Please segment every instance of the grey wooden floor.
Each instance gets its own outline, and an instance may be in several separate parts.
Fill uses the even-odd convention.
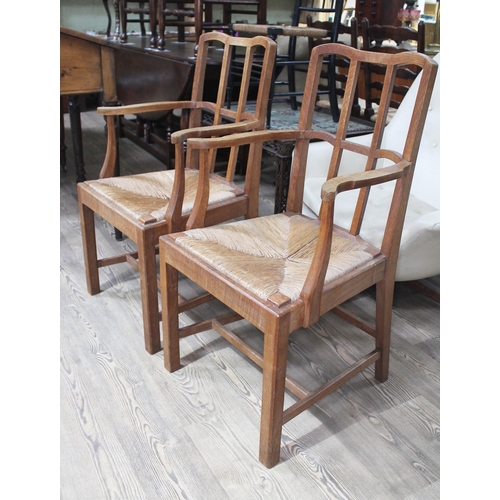
[[[384,385],[374,381],[372,368],[353,378],[350,382],[284,426],[280,463],[269,471],[257,461],[261,388],[261,371],[212,330],[181,341],[184,368],[170,375],[164,368],[162,352],[150,357],[143,348],[139,282],[134,271],[125,264],[101,270],[102,293],[92,297],[86,291],[69,124],[66,120],[68,174],[61,173],[60,261],[61,376],[60,492],[63,500],[146,499],[218,500],[223,499],[315,499],[419,500],[439,498],[440,417],[439,410],[439,304],[399,283],[395,295],[390,378]],[[344,363],[372,346],[369,338],[334,315],[325,315],[312,329],[291,335],[289,371],[310,389],[342,369]],[[82,113],[87,178],[96,178],[104,156],[103,120],[93,112]],[[121,142],[122,173],[162,169],[163,165],[124,138]],[[129,240],[115,241],[111,227],[99,219],[97,223],[100,253],[107,254],[134,246]],[[273,167],[270,161],[263,171],[262,213],[273,212]],[[368,318],[374,309],[374,295],[369,291],[348,304]],[[257,346],[261,345],[261,335],[242,324],[239,333]],[[439,289],[439,277],[429,281]],[[285,402],[290,405],[294,396],[288,395]],[[183,320],[189,322],[193,317],[184,315]],[[200,308],[216,308],[217,303]]]

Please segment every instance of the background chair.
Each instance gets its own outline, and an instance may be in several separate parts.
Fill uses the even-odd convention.
[[[286,213],[196,229],[160,237],[160,263],[165,365],[170,372],[180,368],[180,338],[211,328],[263,368],[263,379],[259,458],[265,466],[272,467],[279,461],[282,426],[370,365],[375,363],[375,379],[383,383],[388,377],[393,291],[399,244],[414,167],[438,64],[422,54],[376,54],[337,44],[326,44],[313,48],[298,126],[296,130],[255,132],[211,139],[189,139],[186,147],[207,156],[218,148],[295,137],[296,144]],[[333,310],[374,338],[371,350],[356,361],[349,357],[350,367],[312,392],[286,375],[287,353],[289,337],[296,329],[308,327]],[[387,68],[379,114],[370,146],[363,146],[345,138],[348,122],[361,63],[384,64]],[[310,129],[323,58],[334,54],[351,59],[349,74],[337,135]],[[393,78],[398,65],[412,62],[421,67],[418,90],[411,115],[411,127],[401,132],[403,143],[399,150],[391,151],[381,147]],[[232,310],[235,317],[209,320],[179,329],[178,272],[195,282]],[[320,196],[322,204],[318,221],[301,214],[305,171],[309,141],[320,138],[334,146]],[[371,187],[382,183],[392,183],[393,199],[381,246],[376,247],[363,240],[358,233],[366,216],[365,209]],[[341,304],[372,285],[376,286],[375,327],[348,312]],[[356,211],[350,224],[343,228],[333,223],[337,198],[354,189],[358,199]],[[243,318],[263,333],[263,353],[259,352],[238,336],[228,325]],[[364,171],[338,177],[339,162],[347,152],[364,158]],[[299,400],[284,411],[285,387]],[[325,373],[318,365],[314,373]],[[314,364],[312,352],[307,364]]]
[[[343,0],[324,0],[319,8],[314,0],[296,0],[290,26],[286,26],[234,23],[232,27],[233,32],[237,32],[241,36],[266,35],[277,41],[278,45],[275,73],[269,99],[267,128],[271,128],[271,114],[273,101],[284,98],[288,99],[292,110],[298,110],[298,102],[297,98],[303,95],[303,86],[297,81],[296,74],[306,72],[309,61],[308,38],[328,38],[331,43],[337,41],[343,5]],[[330,30],[320,29],[306,26],[306,18],[308,14],[313,16],[314,21],[319,15],[333,19]],[[334,87],[332,91],[324,90],[319,92],[330,95],[332,99],[336,100]]]
[[[184,155],[184,142],[189,137],[211,136],[238,131],[258,130],[264,128],[267,99],[276,49],[275,43],[267,38],[241,39],[218,33],[208,33],[201,36],[194,77],[191,101],[152,103],[110,108],[98,108],[99,113],[106,116],[108,133],[107,152],[99,180],[78,183],[78,191],[85,265],[88,291],[92,295],[100,293],[99,268],[126,261],[139,271],[140,278],[145,342],[146,350],[152,354],[161,350],[159,323],[161,316],[158,305],[158,295],[156,261],[156,248],[159,236],[171,231],[177,231],[199,219],[197,204],[200,199],[205,202],[204,224],[213,224],[239,217],[252,217],[258,215],[258,191],[261,157],[260,149],[250,148],[248,155],[252,162],[242,189],[233,183],[238,148],[231,148],[225,177],[213,174],[201,179],[198,173],[199,163],[197,154]],[[175,169],[131,176],[113,177],[117,151],[115,130],[113,122],[116,116],[125,113],[152,112],[165,109],[182,109],[184,127],[171,138],[176,148]],[[98,258],[94,214],[99,215],[137,244],[137,252],[105,258]],[[237,109],[229,110],[224,105],[232,51],[235,47],[246,48],[246,62]],[[216,103],[203,101],[207,53],[213,44],[222,45],[224,53],[218,97]],[[263,58],[259,58],[260,84],[254,112],[247,111],[248,84],[244,81],[250,77],[255,53],[259,48],[265,52]],[[213,127],[202,127],[202,111],[213,113]],[[203,158],[203,168],[212,171],[216,157]],[[195,201],[197,190],[200,194]]]
[[[328,21],[332,23],[328,35],[330,42],[337,42],[338,40],[342,14],[344,4],[344,0],[323,0],[319,2],[316,0],[296,0],[292,18],[292,26],[307,25],[307,15],[313,22],[320,21]],[[296,71],[300,66],[289,62],[295,59],[297,51],[297,38],[291,36],[288,51],[288,82],[292,109],[297,109],[297,101],[293,93],[297,91],[296,76]],[[332,93],[330,99],[334,99],[335,95]]]
[[[396,53],[412,50],[423,53],[425,48],[425,25],[422,20],[418,25],[418,31],[408,27],[370,25],[368,19],[364,18],[361,23],[362,41],[362,48],[371,52]],[[375,64],[366,64],[364,70],[364,83],[365,105],[364,118],[369,119],[376,113],[376,107],[379,103],[381,84],[385,69]],[[401,101],[418,74],[419,68],[413,65],[399,69],[391,100],[392,111],[389,116],[391,118],[394,110],[398,108]],[[412,41],[417,43],[415,47],[411,46]]]
[[[171,2],[163,2],[163,5],[160,1],[160,9],[158,17],[160,21],[159,30],[159,38],[158,49],[163,50],[165,46],[165,26],[178,26],[179,32],[179,41],[184,41],[184,28],[189,26],[194,28],[194,37],[195,43],[198,43],[199,38],[203,32],[216,31],[230,33],[230,24],[238,20],[233,15],[241,15],[250,16],[250,18],[260,24],[265,24],[267,15],[267,0],[198,0]],[[221,20],[215,19],[214,7],[220,9]],[[180,15],[176,14],[175,9],[172,9],[171,4],[177,4],[178,8],[182,8]],[[192,21],[185,21],[185,16],[194,18]],[[166,19],[167,16],[175,16],[168,21]],[[191,11],[187,10],[191,6]]]
[[[396,271],[395,280],[405,282],[423,279],[440,274],[440,72],[438,71],[435,84],[421,141],[403,229]],[[313,217],[318,217],[320,209],[319,196],[324,177],[329,168],[332,147],[327,142],[317,142],[309,146],[304,194],[304,212]],[[389,210],[391,199],[389,190],[383,186],[373,186],[368,201],[368,208],[372,216],[365,219],[360,235],[367,241],[376,246],[381,243],[384,233],[384,225]],[[404,139],[403,131],[407,129],[411,120],[411,113],[417,94],[418,76],[386,129],[382,146],[387,149],[399,149]],[[351,219],[357,201],[354,196],[347,193],[336,202],[336,216],[340,225],[345,225]],[[346,153],[341,163],[339,172],[346,175],[361,171],[365,168],[362,158]],[[352,138],[352,141],[362,145],[369,145],[373,140],[373,134]],[[439,53],[433,60],[439,64],[440,58]]]
[[[148,26],[152,34],[151,43],[152,48],[156,46],[157,6],[157,0],[138,1],[126,0],[120,0],[120,22],[122,31],[120,39],[125,43],[128,41],[128,37],[127,28],[130,23],[138,23],[140,26],[140,30],[141,36],[146,36]]]
[[[163,50],[165,46],[166,27],[177,27],[177,41],[182,43],[186,41],[186,28],[195,26],[195,5],[192,0],[184,1],[185,0],[173,1],[157,0],[158,34],[158,40],[156,46],[158,49]]]
[[[326,64],[326,68],[322,71],[321,76],[324,83],[319,84],[319,89],[324,92],[328,92],[328,99],[326,100],[319,98],[317,103],[319,107],[330,109],[335,122],[339,120],[341,101],[344,95],[344,91],[347,80],[347,75],[349,64],[349,59],[336,56],[331,58]],[[354,21],[350,27],[340,23],[338,29],[337,43],[344,43],[355,48],[358,48],[358,27]],[[331,33],[335,27],[333,21],[313,21],[310,13],[307,17],[307,26],[312,28],[323,29]],[[315,46],[331,42],[330,38],[319,38],[309,37],[309,53]],[[360,117],[361,113],[358,96],[358,92],[356,90],[352,111],[352,116]]]

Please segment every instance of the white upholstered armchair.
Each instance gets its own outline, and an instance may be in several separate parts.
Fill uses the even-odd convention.
[[[421,142],[402,236],[396,276],[396,281],[407,281],[427,278],[440,274],[440,85],[439,70],[437,77]],[[310,145],[308,156],[304,197],[304,213],[316,217],[320,207],[320,192],[331,155],[331,145],[323,142],[317,142]],[[369,242],[378,246],[382,238],[392,192],[385,184],[370,188],[369,206],[360,235]],[[415,85],[411,86],[401,105],[388,125],[384,138],[384,147],[388,149],[399,149],[394,145],[399,145],[404,140],[410,119],[409,112],[415,99]],[[335,206],[335,222],[344,227],[349,227],[356,199],[356,191],[349,191],[338,197]],[[356,155],[345,151],[338,175],[350,173],[364,169],[364,162],[360,162]],[[357,142],[364,144],[370,144],[372,134],[353,139]],[[439,53],[434,59],[439,63]]]

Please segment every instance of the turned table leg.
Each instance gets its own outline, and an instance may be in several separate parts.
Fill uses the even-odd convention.
[[[82,130],[81,126],[80,107],[77,95],[69,95],[69,113],[71,129],[72,141],[74,151],[77,182],[82,182],[86,180],[84,167],[83,156]]]

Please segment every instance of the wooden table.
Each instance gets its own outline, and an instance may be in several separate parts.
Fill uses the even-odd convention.
[[[129,43],[122,43],[118,40],[98,35],[91,35],[61,27],[60,32],[60,94],[69,96],[69,111],[76,166],[77,182],[85,180],[81,133],[80,112],[77,95],[102,92],[102,105],[115,105],[168,100],[177,100],[189,98],[195,62],[194,42],[176,43],[172,40],[167,41],[166,50],[159,51],[149,47],[149,37],[129,36]],[[207,62],[207,78],[217,81],[220,68],[219,52],[214,51],[213,58]],[[61,129],[61,151],[64,152],[64,127]]]

